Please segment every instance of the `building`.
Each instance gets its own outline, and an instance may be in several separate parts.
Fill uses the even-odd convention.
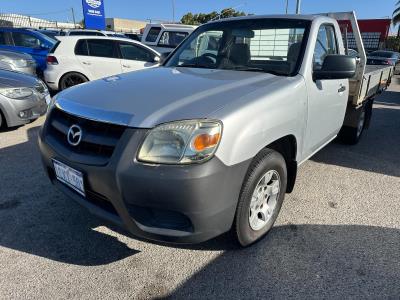
[[[117,18],[106,18],[106,24],[107,30],[109,30],[119,32],[138,32],[146,26],[147,22],[138,20],[123,19]]]
[[[365,19],[363,20],[358,20],[358,23],[362,37],[365,49],[368,51],[372,51],[384,48],[385,47],[385,43],[388,37],[391,24],[391,19]],[[347,26],[349,25],[347,21],[340,21],[341,26],[342,30],[347,27],[348,33],[348,42],[349,48],[356,49],[355,39],[351,30],[351,26]]]

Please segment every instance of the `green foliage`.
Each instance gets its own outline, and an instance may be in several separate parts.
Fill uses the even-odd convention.
[[[206,14],[202,13],[197,14],[193,14],[189,12],[182,17],[181,22],[182,24],[193,25],[198,25],[206,23],[212,20],[215,20],[221,18],[225,18],[243,16],[247,15],[243,12],[237,11],[231,8],[227,8],[220,11],[222,12],[219,13],[215,11]]]
[[[400,50],[400,37],[396,37],[393,36],[389,37],[388,38],[386,41],[386,48],[387,50],[398,51]]]

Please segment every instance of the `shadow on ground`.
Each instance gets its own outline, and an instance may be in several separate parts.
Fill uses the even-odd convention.
[[[137,251],[129,248],[115,237],[101,233],[93,229],[99,226],[107,224],[93,216],[69,199],[60,193],[51,185],[42,168],[37,143],[37,138],[39,127],[34,127],[27,131],[29,141],[0,150],[1,181],[0,188],[0,246],[9,248],[54,260],[77,265],[101,265],[111,263],[135,254]]]
[[[284,299],[290,297],[304,299],[316,298],[320,299],[329,298],[397,298],[400,294],[400,230],[379,227],[361,226],[290,225],[273,228],[267,238],[252,246],[245,249],[226,252],[210,263],[184,283],[169,296],[173,299],[192,299],[198,297],[202,299],[267,299]]]
[[[400,177],[400,102],[400,92],[387,91],[376,98],[370,128],[365,131],[361,140],[358,145],[352,146],[344,145],[337,142],[332,143],[315,155],[311,160],[317,162],[378,173],[386,175]]]

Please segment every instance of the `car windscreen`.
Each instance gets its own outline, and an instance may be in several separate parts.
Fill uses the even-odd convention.
[[[371,52],[368,56],[374,57],[373,56],[377,57],[390,58],[395,58],[395,53],[391,52],[379,51],[373,51],[375,52]]]
[[[311,21],[291,19],[270,19],[246,19],[209,23],[200,27],[195,31],[178,47],[165,64],[166,67],[185,67],[198,68],[221,69],[244,71],[266,72],[286,76],[293,75],[297,72],[302,59]]]

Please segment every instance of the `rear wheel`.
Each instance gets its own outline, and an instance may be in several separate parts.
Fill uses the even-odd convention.
[[[339,134],[340,139],[346,144],[350,145],[354,145],[358,143],[361,138],[362,135],[365,128],[367,117],[366,111],[365,108],[363,108],[358,119],[357,123],[357,127],[352,127],[344,126]]]
[[[242,187],[235,218],[234,230],[235,236],[242,246],[246,246],[251,244],[263,237],[272,227],[280,211],[285,195],[287,180],[287,171],[285,161],[281,154],[270,149],[265,149],[257,155],[250,167]]]
[[[68,73],[63,76],[60,81],[60,90],[63,90],[76,85],[81,84],[88,81],[88,79],[82,74],[75,72],[70,72],[72,73]]]

